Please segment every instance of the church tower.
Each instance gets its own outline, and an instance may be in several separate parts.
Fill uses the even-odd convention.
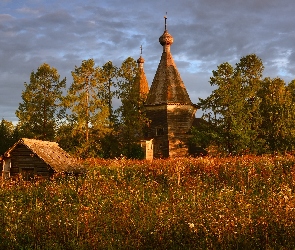
[[[143,65],[144,63],[144,59],[142,56],[142,46],[139,48],[141,49],[141,53],[140,57],[137,61],[138,67],[138,74],[134,87],[139,99],[143,101],[145,101],[147,97],[149,90],[148,82],[145,74]]]
[[[147,138],[153,138],[154,148],[153,154],[155,158],[180,157],[188,155],[188,150],[189,132],[195,118],[195,114],[197,110],[197,106],[191,102],[184,84],[178,71],[169,48],[173,42],[173,37],[168,33],[167,26],[167,18],[165,15],[165,27],[163,35],[159,39],[160,44],[163,46],[163,52],[145,104],[146,117],[151,121],[150,125],[148,129]]]

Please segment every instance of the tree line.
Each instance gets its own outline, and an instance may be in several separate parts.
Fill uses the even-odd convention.
[[[69,88],[66,88],[66,79],[61,79],[56,69],[45,63],[41,65],[36,72],[32,71],[30,77],[30,83],[25,83],[25,88],[22,93],[22,101],[16,111],[19,122],[15,127],[11,122],[2,119],[0,125],[0,154],[4,153],[15,141],[22,137],[34,138],[44,140],[57,141],[61,147],[67,151],[80,157],[95,157],[114,158],[122,155],[131,158],[139,158],[144,156],[137,142],[143,138],[144,129],[149,122],[146,118],[144,112],[144,99],[140,97],[134,87],[134,83],[138,80],[138,69],[136,61],[129,57],[118,68],[110,61],[101,66],[96,66],[93,59],[85,60],[71,72],[73,80]],[[209,83],[215,88],[206,99],[200,99],[198,104],[204,113],[198,126],[192,128],[190,143],[209,151],[224,154],[251,154],[282,153],[294,151],[295,135],[295,79],[287,84],[280,78],[263,77],[264,66],[262,60],[254,54],[242,57],[234,67],[227,62],[221,64],[213,71]],[[119,105],[115,109],[114,100],[118,100]]]
[[[193,142],[202,147],[218,153],[231,154],[247,154],[284,153],[294,151],[295,143],[295,79],[287,84],[279,77],[272,78],[268,77],[263,77],[264,66],[262,60],[254,54],[251,54],[241,58],[239,62],[234,67],[226,62],[219,65],[210,78],[210,84],[215,87],[211,94],[207,98],[199,100],[199,106],[204,110],[203,121],[198,127],[193,129]]]
[[[142,132],[146,120],[142,111],[143,99],[136,92],[133,86],[138,79],[138,69],[136,61],[129,57],[118,68],[110,61],[101,66],[95,66],[94,59],[83,60],[80,66],[76,66],[71,73],[73,80],[70,86],[66,89],[66,78],[61,79],[57,70],[46,63],[39,66],[36,72],[32,71],[30,77],[30,83],[25,83],[22,93],[22,101],[16,111],[16,115],[19,120],[15,127],[11,122],[2,119],[0,126],[0,149],[2,154],[20,138],[24,137],[58,142],[63,149],[79,157],[98,157],[111,158],[124,155],[129,158],[139,158],[144,156],[137,142],[143,137]],[[114,108],[113,101],[118,99],[118,107]]]

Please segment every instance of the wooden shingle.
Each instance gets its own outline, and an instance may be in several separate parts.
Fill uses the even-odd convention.
[[[37,175],[45,177],[48,177],[55,173],[78,173],[82,171],[77,161],[61,148],[59,147],[58,143],[54,142],[45,141],[32,139],[22,138],[16,143],[7,151],[5,152],[4,156],[6,159],[10,159],[10,174],[11,176],[25,172],[31,171],[31,175]]]

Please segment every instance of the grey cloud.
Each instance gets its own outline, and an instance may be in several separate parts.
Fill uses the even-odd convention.
[[[40,13],[40,10],[36,9],[34,9],[26,7],[23,7],[16,10],[16,11],[20,13],[27,14],[32,14],[36,15]]]
[[[170,0],[168,5],[165,1],[152,0],[148,1],[117,0],[51,1],[28,1],[10,1],[0,2],[0,80],[1,91],[0,114],[5,118],[13,117],[21,98],[21,92],[24,81],[29,81],[29,76],[32,70],[36,70],[40,64],[46,62],[57,68],[62,78],[66,76],[68,87],[71,82],[71,71],[85,59],[94,58],[97,65],[101,65],[110,60],[119,66],[129,55],[137,60],[140,54],[139,45],[143,45],[144,68],[150,85],[151,84],[163,50],[158,40],[164,29],[164,14],[168,11],[168,30],[174,38],[174,43],[170,49],[193,102],[198,102],[198,97],[204,98],[213,90],[208,82],[213,70],[220,64],[227,61],[234,65],[244,55],[255,53],[262,59],[265,66],[265,76],[279,76],[289,81],[295,73],[295,64],[294,25],[295,21],[293,0],[251,0],[247,1],[237,0],[222,1],[218,0],[186,0],[182,1]]]
[[[0,22],[2,23],[6,21],[8,21],[14,18],[10,15],[8,14],[0,14]]]

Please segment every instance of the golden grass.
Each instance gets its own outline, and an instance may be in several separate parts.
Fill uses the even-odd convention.
[[[292,249],[295,245],[295,157],[289,155],[285,156],[253,156],[214,158],[210,157],[198,158],[182,158],[150,161],[90,159],[84,162],[88,169],[86,176],[57,178],[49,181],[40,181],[29,183],[21,182],[13,183],[8,180],[0,180],[0,249],[209,249]]]

